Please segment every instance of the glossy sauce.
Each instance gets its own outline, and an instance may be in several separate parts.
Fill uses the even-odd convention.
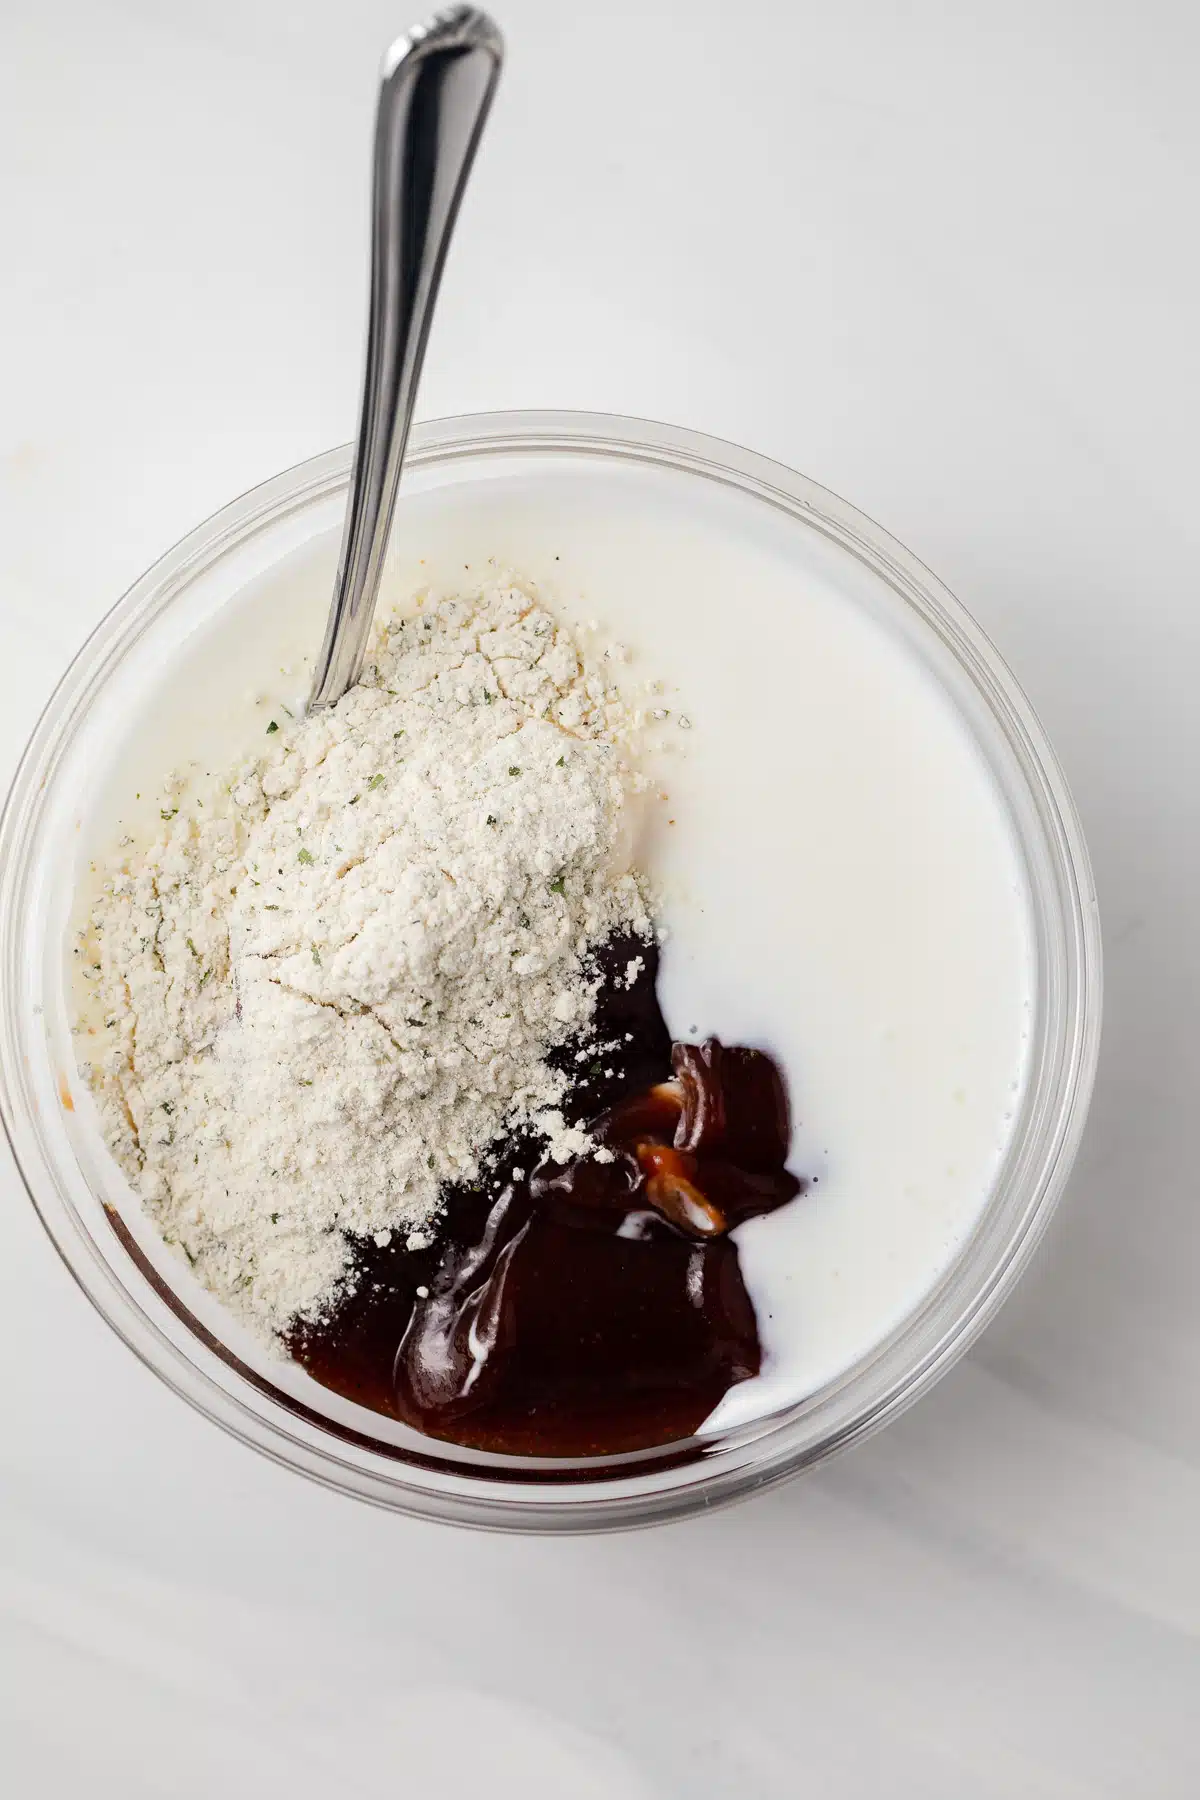
[[[449,1190],[438,1244],[427,1251],[362,1246],[356,1287],[328,1323],[296,1330],[289,1348],[323,1385],[430,1435],[489,1451],[520,1455],[601,1456],[671,1442],[692,1435],[732,1385],[757,1375],[762,1359],[757,1323],[729,1231],[744,1219],[773,1210],[798,1194],[802,1184],[784,1168],[790,1137],[786,1096],[778,1071],[766,1055],[717,1043],[672,1045],[656,997],[657,954],[625,939],[605,947],[594,1031],[604,1045],[575,1078],[564,1112],[588,1125],[604,1156],[533,1166],[530,1140],[513,1140],[479,1188]],[[630,988],[615,979],[635,955],[644,965]],[[565,1070],[577,1070],[573,1045],[558,1054]]]

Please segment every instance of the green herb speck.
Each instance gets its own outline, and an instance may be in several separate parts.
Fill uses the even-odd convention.
[[[557,760],[556,767],[565,767],[565,756],[560,755],[560,756]]]
[[[549,891],[555,894],[563,895],[565,891],[564,877],[560,877],[550,884]]]
[[[315,944],[311,947],[313,963],[318,966],[322,965],[319,950]]]
[[[302,847],[298,853],[298,861],[302,864],[310,865],[314,863],[314,858],[311,852],[306,848]]]
[[[278,1223],[280,1215],[278,1212],[273,1212],[270,1216],[270,1221],[273,1225]]]
[[[178,807],[174,807],[169,809],[160,809],[160,816],[163,821],[168,821],[177,815],[178,811]]]
[[[185,940],[187,946],[193,956],[198,956],[198,953],[191,937],[189,935]]]
[[[489,826],[497,826],[498,821],[495,815],[488,814],[486,820],[486,824]]]
[[[510,777],[515,777],[520,775],[522,769],[517,765],[510,765],[508,769],[508,773]]]
[[[266,729],[267,736],[276,732],[277,732],[279,728],[277,721],[271,720]]]
[[[368,789],[373,790],[378,788],[383,785],[386,776],[381,772],[376,772],[370,779],[368,783]]]

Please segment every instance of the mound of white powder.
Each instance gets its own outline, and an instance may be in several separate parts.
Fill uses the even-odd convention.
[[[585,1030],[595,1005],[587,955],[616,930],[651,931],[641,894],[628,868],[627,804],[633,781],[615,745],[629,721],[616,691],[563,627],[518,586],[498,584],[473,597],[441,602],[383,628],[363,681],[331,712],[271,723],[261,751],[202,794],[178,781],[164,799],[159,837],[107,869],[83,944],[105,1030],[89,1071],[109,1144],[161,1229],[215,1294],[268,1333],[325,1311],[352,1269],[350,1234],[405,1234],[417,1247],[435,1232],[440,1186],[478,1177],[482,1153],[513,1125],[533,1125],[562,1156],[583,1146],[556,1111],[567,1081],[547,1066],[547,1052]]]

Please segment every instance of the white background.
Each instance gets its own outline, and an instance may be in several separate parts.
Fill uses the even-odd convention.
[[[777,455],[860,505],[931,563],[992,632],[1044,716],[1073,781],[1094,853],[1107,939],[1107,1037],[1092,1123],[1076,1177],[1034,1271],[975,1352],[889,1433],[811,1478],[714,1518],[621,1539],[551,1542],[470,1536],[385,1516],[323,1493],[227,1440],[146,1374],[71,1287],[6,1160],[0,1177],[0,1783],[10,1795],[468,1797],[771,1796],[1172,1800],[1198,1791],[1200,1133],[1200,817],[1197,379],[1200,14],[1188,0],[748,0],[729,8],[703,0],[505,0],[510,63],[452,258],[422,394],[422,414],[541,404],[633,412],[694,425]],[[7,772],[64,663],[105,608],[172,540],[249,484],[352,433],[363,321],[367,152],[376,59],[408,16],[389,0],[0,0],[0,758]]]

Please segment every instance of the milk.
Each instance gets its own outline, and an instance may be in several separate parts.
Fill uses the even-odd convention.
[[[992,1193],[1025,1083],[1033,978],[1029,903],[1013,829],[981,749],[922,659],[891,594],[852,556],[744,495],[661,471],[580,469],[435,484],[414,478],[398,510],[383,600],[406,602],[423,587],[455,592],[507,567],[600,644],[620,644],[613,676],[666,718],[651,724],[651,789],[636,855],[656,886],[667,932],[660,997],[674,1037],[716,1036],[767,1049],[784,1069],[795,1115],[791,1166],[812,1185],[793,1205],[736,1233],[764,1347],[764,1373],[728,1394],[706,1429],[756,1417],[813,1392],[868,1354],[911,1312],[953,1261]],[[157,819],[157,786],[168,769],[192,765],[198,780],[259,745],[270,717],[302,706],[336,558],[336,537],[326,530],[248,586],[165,662],[82,811],[88,849],[100,856],[126,831],[142,837]]]

